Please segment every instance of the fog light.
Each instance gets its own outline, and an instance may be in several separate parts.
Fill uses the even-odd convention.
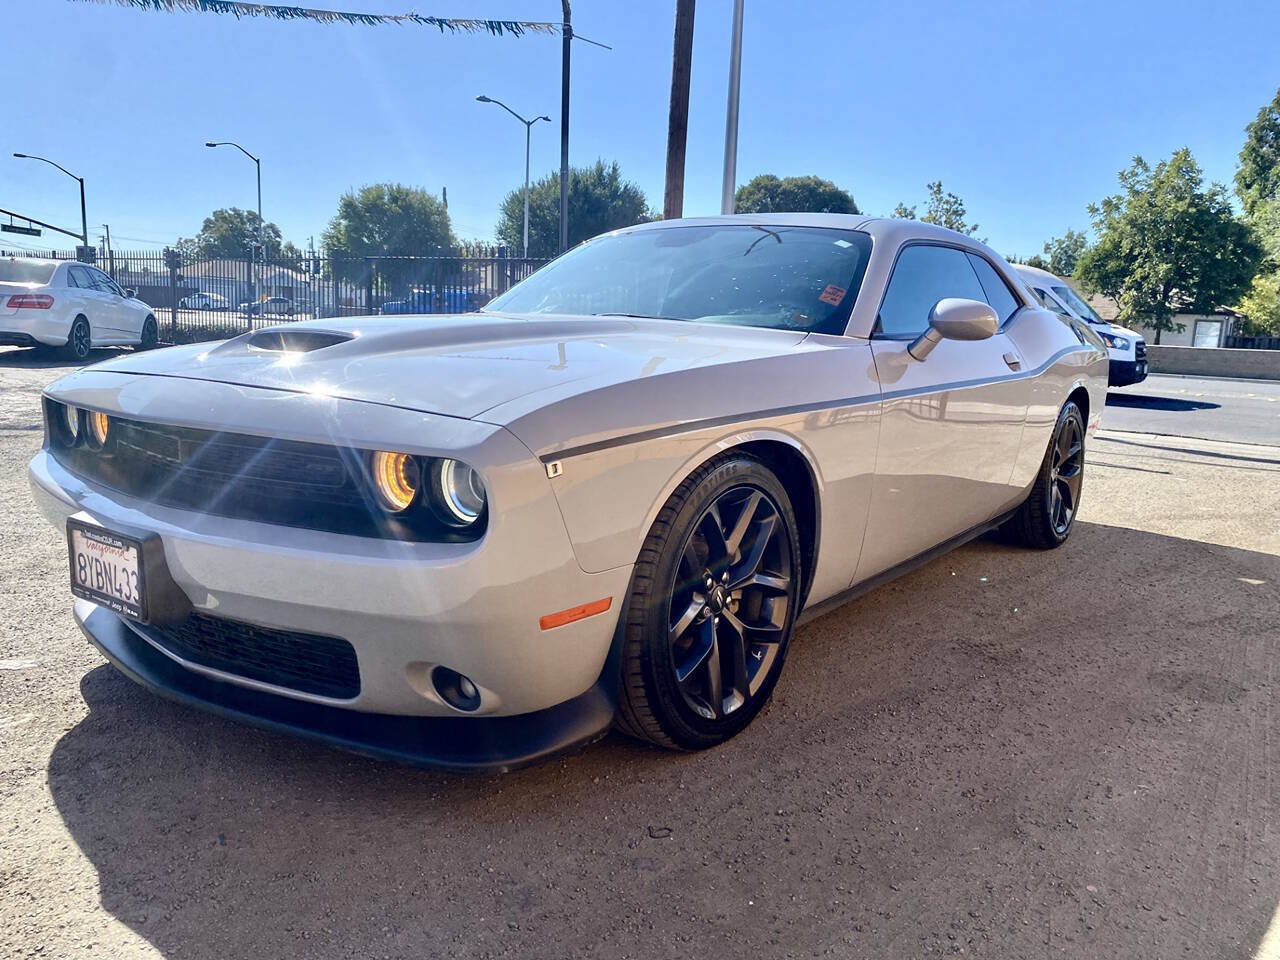
[[[432,682],[436,691],[445,702],[456,709],[472,713],[479,708],[481,703],[479,689],[471,679],[455,671],[443,666],[436,666],[432,672]]]

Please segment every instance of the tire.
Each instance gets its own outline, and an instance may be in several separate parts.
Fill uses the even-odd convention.
[[[158,341],[158,328],[156,320],[153,316],[148,315],[142,327],[140,343],[134,349],[138,351],[146,351],[154,349],[157,345]]]
[[[1037,549],[1052,549],[1062,545],[1069,537],[1078,513],[1083,481],[1085,427],[1083,414],[1075,401],[1068,401],[1061,410],[1043,461],[1027,498],[1019,507],[1015,515],[1002,526],[1002,531],[1010,542]]]
[[[681,750],[705,749],[724,742],[746,727],[769,699],[784,664],[800,598],[801,552],[794,513],[786,489],[766,466],[751,455],[730,452],[700,467],[677,488],[658,515],[640,552],[626,604],[617,725],[624,733],[663,747]]]
[[[64,351],[67,356],[73,360],[80,362],[87,360],[92,350],[91,341],[91,331],[88,319],[81,315],[76,317],[72,325]]]

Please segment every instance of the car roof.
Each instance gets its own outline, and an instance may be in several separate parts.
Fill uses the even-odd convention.
[[[943,227],[914,220],[867,216],[858,214],[808,213],[788,213],[739,214],[655,221],[620,229],[614,233],[627,233],[644,230],[667,229],[679,227],[722,224],[772,226],[800,226],[856,230],[870,234],[874,241],[889,241],[895,244],[911,239],[934,240],[956,244],[982,251],[1001,263],[1003,258],[981,241],[973,237]]]
[[[1037,280],[1043,283],[1055,283],[1059,284],[1068,283],[1064,279],[1049,271],[1025,264],[1012,264],[1011,266],[1019,273],[1028,279]]]

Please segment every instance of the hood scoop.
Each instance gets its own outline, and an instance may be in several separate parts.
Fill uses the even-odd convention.
[[[355,339],[352,334],[344,332],[287,328],[263,330],[251,335],[246,345],[256,350],[279,352],[306,353]]]

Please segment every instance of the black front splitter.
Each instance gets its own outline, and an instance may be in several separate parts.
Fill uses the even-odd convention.
[[[115,614],[97,606],[79,624],[90,641],[126,676],[163,697],[259,727],[304,737],[359,754],[414,765],[458,771],[503,772],[525,766],[602,737],[609,730],[614,714],[613,699],[600,683],[578,697],[542,711],[507,717],[428,717],[376,714],[308,702],[242,687],[188,670],[149,644]]]

